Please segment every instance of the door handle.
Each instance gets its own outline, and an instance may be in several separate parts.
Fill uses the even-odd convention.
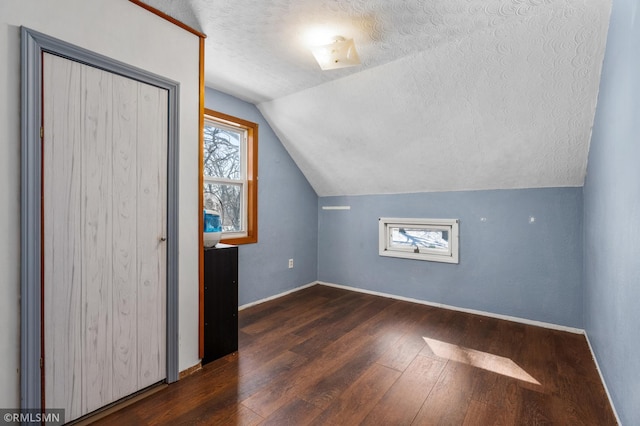
[[[164,242],[168,239],[167,238],[163,236],[164,237],[160,237],[160,242]]]

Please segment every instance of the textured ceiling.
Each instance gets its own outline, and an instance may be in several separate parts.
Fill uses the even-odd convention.
[[[609,0],[351,0],[253,0],[188,1],[148,0],[149,4],[207,34],[205,84],[256,104],[319,195],[335,195],[568,186],[583,185],[611,4]],[[354,39],[363,65],[334,71],[321,71],[304,43],[307,31],[319,26],[334,28],[331,33]]]

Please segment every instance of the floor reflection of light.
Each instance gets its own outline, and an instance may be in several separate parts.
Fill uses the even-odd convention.
[[[476,367],[520,380],[539,385],[540,383],[519,366],[515,362],[508,358],[444,342],[434,339],[422,337],[436,356]]]

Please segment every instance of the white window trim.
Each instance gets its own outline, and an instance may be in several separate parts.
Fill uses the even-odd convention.
[[[240,151],[240,179],[235,179],[221,178],[204,175],[203,178],[204,184],[222,184],[237,185],[241,187],[242,204],[241,207],[241,226],[242,230],[238,231],[222,231],[223,239],[238,238],[242,238],[248,236],[248,225],[246,208],[248,201],[248,194],[247,187],[248,183],[247,172],[247,161],[246,163],[248,137],[247,136],[248,130],[244,127],[238,125],[230,124],[225,121],[205,114],[204,125],[209,125],[215,127],[224,129],[241,134]]]
[[[459,219],[453,219],[404,218],[397,218],[381,217],[379,220],[379,255],[383,256],[450,263],[459,264]],[[391,229],[395,227],[402,227],[404,226],[409,227],[433,229],[447,231],[450,233],[449,248],[446,252],[442,250],[424,249],[417,249],[411,250],[404,247],[394,247],[391,243]]]

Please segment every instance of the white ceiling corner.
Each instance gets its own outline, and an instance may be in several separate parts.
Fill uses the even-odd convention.
[[[436,0],[428,3],[420,0],[271,0],[267,1],[147,0],[149,4],[207,34],[205,73],[206,85],[256,104],[319,195],[335,195],[569,186],[583,185],[611,4],[610,0]],[[355,39],[362,66],[322,72],[303,43],[304,31],[313,25],[333,25],[337,35]]]

